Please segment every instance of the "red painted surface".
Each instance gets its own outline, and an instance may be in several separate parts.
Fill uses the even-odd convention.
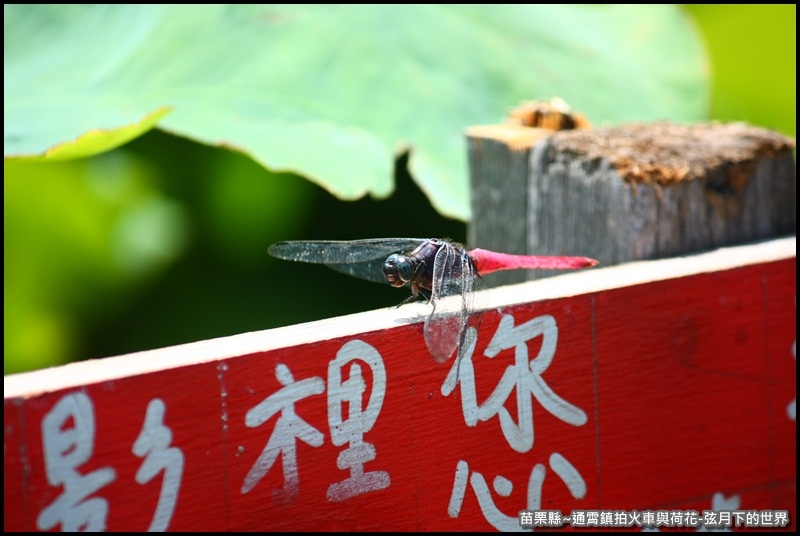
[[[796,510],[796,423],[787,416],[787,407],[796,395],[796,366],[792,351],[796,336],[796,263],[794,259],[512,307],[484,314],[472,360],[475,381],[470,383],[469,364],[461,361],[457,388],[445,396],[443,386],[452,362],[437,366],[427,353],[420,324],[227,359],[27,398],[4,401],[4,530],[36,530],[47,507],[60,500],[83,506],[90,500],[105,501],[107,530],[147,530],[154,516],[165,479],[163,470],[142,484],[136,482],[143,458],[132,452],[153,399],[164,401],[163,427],[148,428],[172,432],[162,446],[181,460],[177,498],[166,520],[171,530],[494,530],[487,518],[517,524],[517,515],[539,497],[541,508],[569,514],[573,510],[709,510],[724,507],[743,510],[787,509],[794,530]],[[69,487],[47,481],[59,472],[45,463],[45,416],[69,395],[89,403],[95,429],[90,451],[74,464]],[[350,436],[334,440],[335,421],[361,414],[381,375],[358,359],[365,391],[359,408],[335,404],[335,359],[350,352],[357,357],[372,355],[386,370],[384,399]],[[297,486],[287,490],[288,459],[282,451],[260,478],[247,478],[279,426],[285,438],[304,433],[305,440],[294,440]],[[375,480],[346,488],[353,496],[339,494],[330,487],[350,477],[346,455],[368,447],[362,469]],[[551,327],[519,336],[518,345],[485,355],[491,340],[512,341],[523,325]],[[92,475],[108,475],[114,478],[85,496],[71,496]],[[464,412],[473,389],[479,409],[468,426]],[[565,459],[585,485],[585,491],[562,468]],[[247,421],[266,403],[262,424]],[[71,417],[60,424],[67,434],[79,425]],[[343,383],[354,374],[350,362],[341,371]],[[291,412],[308,425],[291,424]],[[68,440],[61,461],[73,454]],[[270,402],[285,411],[270,415]]]

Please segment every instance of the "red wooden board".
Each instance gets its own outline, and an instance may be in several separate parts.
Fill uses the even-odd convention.
[[[796,423],[786,412],[796,395],[795,258],[492,310],[483,314],[476,345],[459,364],[457,384],[449,363],[437,366],[427,353],[420,323],[90,384],[78,388],[4,400],[4,530],[61,530],[88,525],[109,530],[443,530],[519,530],[519,511],[538,510],[616,512],[734,510],[787,510],[792,530],[796,513]]]

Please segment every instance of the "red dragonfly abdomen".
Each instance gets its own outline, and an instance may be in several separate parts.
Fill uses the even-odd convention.
[[[563,256],[536,256],[505,254],[476,248],[469,251],[469,255],[479,276],[501,270],[522,269],[575,269],[591,267],[597,265],[599,261],[585,257]]]

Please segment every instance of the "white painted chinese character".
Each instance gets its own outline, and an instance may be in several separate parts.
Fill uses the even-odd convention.
[[[477,334],[475,328],[469,328],[465,337],[466,351],[459,363],[454,363],[440,391],[446,396],[453,392],[457,384],[461,385],[462,410],[466,424],[471,427],[498,414],[504,436],[514,450],[522,453],[527,452],[533,447],[534,439],[532,396],[552,415],[573,426],[582,426],[588,421],[584,411],[561,398],[547,385],[542,376],[554,358],[558,336],[558,329],[554,318],[549,315],[543,315],[515,327],[513,316],[504,314],[490,343],[484,352],[485,357],[492,358],[504,350],[513,348],[515,352],[515,364],[507,368],[495,389],[481,405],[477,403],[475,377],[472,359],[476,344]],[[529,362],[527,343],[540,335],[543,339],[538,355]],[[504,405],[516,387],[517,421],[513,419]]]
[[[349,469],[351,475],[344,480],[331,484],[326,492],[329,501],[340,502],[361,494],[388,488],[391,482],[389,474],[384,471],[376,471],[364,472],[364,464],[377,458],[373,444],[363,441],[364,434],[371,430],[381,410],[386,386],[386,372],[381,356],[373,347],[361,341],[354,340],[345,344],[338,352],[336,358],[329,363],[328,372],[328,418],[332,443],[337,446],[349,445],[337,457],[337,467],[342,470]],[[371,393],[365,408],[362,403],[366,388],[360,365],[352,362],[357,360],[363,361],[370,367],[372,375]],[[342,371],[349,364],[349,377],[342,382]],[[346,419],[342,420],[342,414],[348,415]]]
[[[240,493],[248,493],[269,470],[280,454],[285,485],[277,494],[288,500],[294,500],[299,494],[299,479],[297,466],[296,441],[298,439],[313,447],[319,447],[324,442],[324,435],[301,418],[295,413],[294,404],[301,399],[323,393],[325,386],[322,378],[314,377],[296,382],[287,366],[279,363],[275,370],[276,377],[283,387],[249,410],[245,418],[246,427],[254,428],[260,426],[274,415],[280,414],[267,444],[245,478]]]
[[[105,467],[83,475],[77,469],[92,457],[95,437],[95,419],[91,400],[83,391],[64,395],[43,418],[41,426],[47,481],[53,486],[63,486],[64,490],[54,501],[40,512],[37,518],[37,529],[49,530],[61,524],[61,531],[102,531],[106,529],[108,501],[101,497],[87,498],[116,479],[114,468]]]
[[[448,507],[448,514],[452,519],[459,516],[466,490],[468,477],[485,519],[495,528],[500,531],[520,531],[525,529],[520,525],[519,516],[507,516],[497,508],[485,479],[481,473],[475,472],[470,473],[468,463],[460,459],[457,465],[453,489]],[[550,457],[550,466],[566,485],[572,496],[577,499],[584,498],[587,490],[585,482],[577,469],[558,453],[553,453]],[[526,509],[533,511],[541,510],[542,487],[546,474],[546,467],[542,464],[536,464],[531,472],[527,488]],[[503,476],[497,475],[493,481],[493,489],[499,496],[508,497],[513,490],[513,484]]]
[[[149,532],[162,532],[167,529],[172,518],[177,500],[184,466],[184,456],[181,450],[175,447],[170,447],[172,436],[171,430],[164,425],[165,404],[161,399],[153,398],[148,405],[142,429],[132,448],[132,452],[140,458],[144,458],[135,476],[137,484],[146,484],[162,472],[164,473],[158,502],[154,516],[148,529]]]

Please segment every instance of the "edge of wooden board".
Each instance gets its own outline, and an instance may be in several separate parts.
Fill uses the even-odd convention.
[[[4,376],[4,399],[33,397],[38,394],[233,357],[386,329],[409,323],[423,322],[429,310],[425,303],[414,303],[397,307],[393,304],[382,309],[289,326],[258,331],[100,359],[78,362],[46,369]],[[488,309],[591,293],[656,281],[672,279],[796,257],[796,235],[747,245],[722,248],[710,252],[658,260],[632,262],[605,268],[601,267],[488,290],[483,302]]]

